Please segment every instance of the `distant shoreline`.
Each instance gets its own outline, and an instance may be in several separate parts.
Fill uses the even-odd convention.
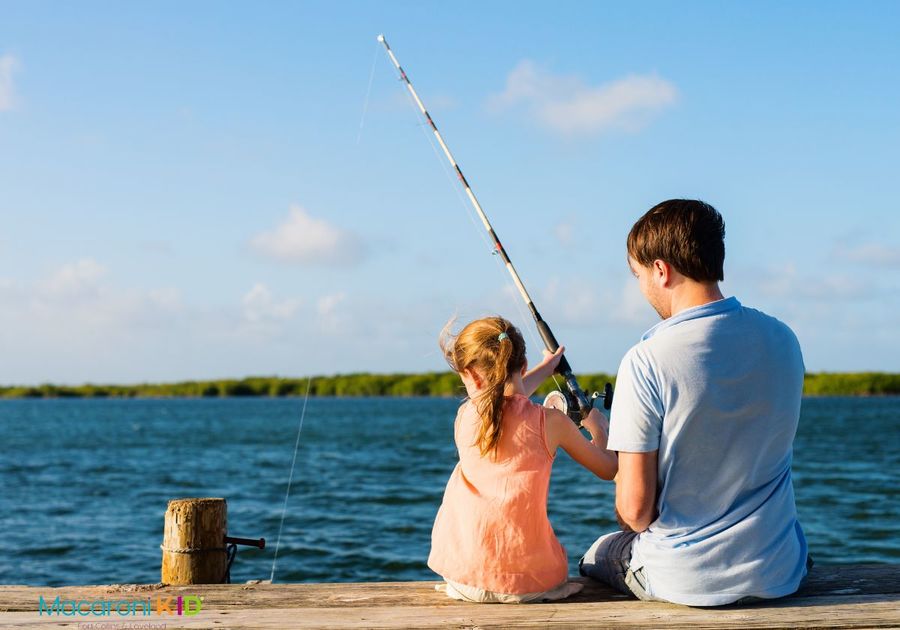
[[[241,379],[222,379],[203,381],[187,381],[172,383],[147,383],[127,385],[89,384],[74,386],[44,384],[33,386],[0,386],[0,398],[12,399],[33,398],[212,398],[235,397],[293,397],[306,395],[308,378],[260,377],[248,377]],[[441,372],[381,374],[365,373],[310,377],[309,384],[309,396],[348,397],[372,396],[391,397],[430,396],[435,397],[462,397],[464,392],[458,376],[452,372]],[[823,372],[805,374],[804,396],[875,396],[900,395],[900,373],[874,372],[842,373]],[[601,391],[606,382],[615,382],[615,376],[602,373],[578,375],[579,384],[588,392]],[[541,396],[556,388],[553,380],[547,379],[536,392]]]

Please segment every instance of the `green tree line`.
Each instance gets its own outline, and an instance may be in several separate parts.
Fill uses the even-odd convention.
[[[428,396],[461,397],[465,393],[458,376],[450,371],[412,374],[404,373],[386,374],[358,373],[305,378],[267,377],[263,376],[234,379],[169,383],[147,383],[127,385],[109,385],[89,384],[74,386],[44,384],[33,386],[12,386],[0,387],[0,398],[125,398],[265,396],[270,397],[305,396],[308,382],[310,396]],[[803,393],[809,396],[863,396],[900,394],[900,373],[867,372],[863,373],[807,373]],[[615,382],[614,376],[601,373],[580,375],[578,379],[585,392],[602,391],[606,382]],[[557,387],[551,378],[538,388],[538,394],[543,395]]]

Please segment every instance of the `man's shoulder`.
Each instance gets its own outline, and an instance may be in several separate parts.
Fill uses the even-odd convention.
[[[789,325],[776,317],[762,311],[758,309],[742,305],[740,312],[742,318],[760,331],[778,338],[783,342],[790,342],[794,344],[798,344],[796,335]]]
[[[779,349],[778,354],[788,353],[800,355],[800,345],[796,335],[789,325],[777,318],[758,309],[738,303],[736,308],[706,316],[688,319],[655,331],[630,348],[623,359],[623,363],[628,363],[643,371],[672,362],[682,363],[686,352],[691,353],[695,348],[704,346],[712,342],[725,352],[733,345],[758,344]]]
[[[628,382],[649,384],[656,381],[660,369],[654,352],[647,344],[648,340],[641,340],[628,349],[621,360],[617,372],[617,382],[623,378]]]
[[[624,355],[620,364],[620,369],[627,366],[640,371],[646,371],[653,360],[653,344],[649,343],[654,339],[643,339],[636,343],[629,348]]]

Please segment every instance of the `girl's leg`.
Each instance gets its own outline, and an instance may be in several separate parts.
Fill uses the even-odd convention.
[[[532,602],[555,601],[567,598],[581,591],[584,585],[577,582],[564,581],[554,588],[544,592],[530,595],[522,602]]]
[[[453,599],[474,603],[523,603],[545,601],[554,601],[566,598],[581,591],[584,586],[579,583],[566,581],[550,590],[543,592],[520,594],[513,594],[499,593],[453,582],[445,579],[446,584],[436,586],[437,590],[442,590],[446,592],[447,596]]]
[[[439,590],[444,590],[448,597],[461,601],[476,603],[498,603],[497,596],[498,594],[475,587],[461,584],[445,579],[445,585],[438,585]]]

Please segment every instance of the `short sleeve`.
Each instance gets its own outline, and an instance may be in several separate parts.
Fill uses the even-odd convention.
[[[609,450],[629,452],[649,452],[659,448],[664,412],[656,376],[649,362],[638,351],[639,346],[635,346],[623,358],[618,371],[610,418],[610,430],[608,444]]]

